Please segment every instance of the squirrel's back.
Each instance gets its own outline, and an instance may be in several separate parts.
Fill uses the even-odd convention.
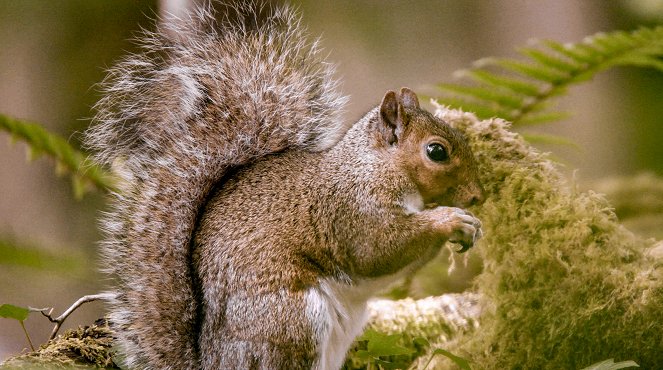
[[[103,224],[106,235],[103,245],[109,273],[114,276],[117,297],[109,310],[123,358],[130,368],[175,369],[198,368],[197,344],[199,291],[194,286],[195,273],[191,260],[191,237],[199,215],[211,190],[232,168],[252,162],[266,155],[290,149],[317,151],[331,147],[346,131],[338,115],[345,100],[336,90],[332,66],[325,62],[315,42],[309,41],[297,15],[288,7],[273,8],[250,2],[227,9],[220,21],[210,5],[196,9],[190,16],[172,22],[168,29],[144,33],[140,38],[141,51],[124,59],[111,69],[101,86],[104,96],[97,105],[96,124],[86,132],[86,145],[97,153],[96,158],[114,169],[120,178],[118,190],[113,196],[112,208]]]

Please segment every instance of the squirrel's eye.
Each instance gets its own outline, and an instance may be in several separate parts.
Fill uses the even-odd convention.
[[[446,148],[442,144],[436,143],[432,143],[427,145],[426,149],[428,157],[432,160],[436,162],[443,162],[448,160],[449,158]]]

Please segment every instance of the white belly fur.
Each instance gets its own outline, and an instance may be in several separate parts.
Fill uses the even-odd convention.
[[[368,299],[376,293],[384,289],[402,277],[402,272],[392,275],[365,281],[352,285],[329,279],[321,279],[317,286],[309,288],[306,293],[306,314],[312,324],[317,342],[318,358],[313,368],[320,370],[337,370],[343,365],[347,352],[354,340],[362,331],[368,317],[366,306]]]
[[[395,274],[375,279],[365,280],[351,284],[330,279],[320,279],[318,285],[308,289],[306,293],[306,314],[312,324],[317,342],[318,359],[312,368],[319,370],[338,370],[343,364],[348,350],[353,341],[362,331],[368,317],[366,306],[368,299],[377,293],[384,290],[405,275],[412,265],[420,265],[421,261],[417,261]],[[401,201],[403,208],[407,214],[417,213],[424,209],[423,199],[418,192],[405,195]],[[424,255],[421,259],[427,259]]]

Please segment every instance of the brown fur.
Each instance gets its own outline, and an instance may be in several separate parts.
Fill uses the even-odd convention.
[[[476,165],[464,138],[444,123],[423,110],[413,107],[403,111],[407,116],[394,125],[386,125],[375,110],[354,126],[338,144],[326,151],[316,153],[293,151],[271,156],[240,170],[217,188],[207,205],[196,233],[196,263],[203,289],[203,330],[200,342],[204,368],[223,368],[225,348],[244,346],[245,356],[256,356],[262,365],[272,369],[300,368],[290,361],[294,359],[314,359],[316,351],[312,325],[305,316],[303,292],[324,279],[332,279],[350,285],[369,279],[393,274],[414,263],[418,266],[434,256],[445,241],[453,237],[462,227],[454,221],[443,222],[450,214],[449,207],[439,207],[408,215],[397,201],[410,191],[421,191],[427,203],[466,206],[483,198],[476,176]],[[453,147],[450,163],[442,165],[431,163],[420,153],[429,138],[442,139]],[[393,137],[387,131],[397,131],[398,125],[405,125],[391,146],[384,137]],[[256,348],[270,348],[268,359],[255,352]],[[396,103],[386,110],[402,109],[404,105]],[[476,190],[471,193],[457,192],[462,187]],[[298,360],[306,369],[313,363]],[[238,362],[233,364],[241,368],[250,363]],[[282,357],[273,357],[272,353],[281,353]]]
[[[86,132],[86,145],[97,152],[96,159],[114,169],[121,179],[103,223],[106,237],[102,245],[117,298],[110,304],[110,317],[120,355],[125,367],[142,369],[257,368],[271,369],[338,368],[349,345],[361,329],[365,300],[373,291],[371,283],[417,267],[430,259],[447,239],[457,241],[469,248],[480,234],[478,219],[455,207],[482,201],[474,160],[462,136],[420,108],[415,94],[408,89],[387,93],[380,105],[350,129],[338,118],[345,99],[337,93],[332,66],[324,61],[316,43],[309,43],[298,16],[288,7],[269,8],[251,0],[226,9],[234,13],[218,22],[209,5],[176,22],[168,32],[145,33],[140,39],[142,52],[127,57],[111,69],[102,85],[105,95],[97,105],[96,124]],[[432,163],[422,151],[430,140],[442,140],[451,150],[449,163]]]

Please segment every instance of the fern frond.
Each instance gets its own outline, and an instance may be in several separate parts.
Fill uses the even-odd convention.
[[[567,78],[568,73],[556,70],[553,66],[541,63],[537,64],[522,61],[503,58],[498,59],[488,60],[505,70],[524,76],[524,77],[555,85],[560,83]]]
[[[483,117],[509,117],[510,115],[508,111],[495,110],[496,103],[492,107],[485,105],[485,101],[480,102],[474,99],[463,98],[456,96],[454,97],[450,97],[443,102],[450,107],[463,107],[465,110],[473,112]],[[436,98],[432,98],[433,100],[438,99]]]
[[[527,96],[535,96],[539,94],[540,86],[534,83],[527,82],[504,76],[500,76],[481,69],[476,69],[472,70],[464,70],[457,74],[459,76],[467,76],[480,83],[497,88],[505,89],[513,92]]]
[[[576,70],[582,66],[575,62],[561,57],[556,55],[552,55],[543,51],[533,48],[524,48],[520,50],[520,53],[527,56],[536,61],[553,69],[557,70],[562,73],[572,73]]]
[[[496,106],[511,109],[517,109],[523,105],[523,97],[503,90],[504,89],[489,89],[482,87],[447,84],[440,84],[439,87],[445,90],[451,91],[459,95],[475,99],[497,103]]]
[[[552,111],[548,112],[528,114],[519,121],[520,125],[534,125],[558,121],[566,119],[572,115],[567,112],[559,112]]]
[[[72,184],[76,197],[80,198],[91,186],[104,191],[112,188],[111,176],[100,167],[88,161],[86,155],[72,147],[66,140],[59,136],[48,132],[39,124],[19,120],[0,114],[0,129],[6,131],[16,138],[26,142],[29,148],[29,159],[35,159],[45,153],[56,161],[56,171],[60,173],[67,172],[71,173]]]
[[[629,66],[655,68],[663,72],[663,25],[652,28],[644,28],[631,32],[618,31],[610,33],[599,33],[586,38],[579,43],[563,44],[553,41],[543,41],[536,43],[534,47],[523,48],[518,51],[523,57],[518,59],[498,58],[486,58],[476,62],[473,68],[458,74],[466,80],[459,83],[437,85],[444,95],[436,98],[439,103],[474,112],[481,118],[499,117],[510,121],[515,125],[533,124],[558,120],[567,116],[549,109],[550,103],[554,97],[565,94],[569,86],[591,79],[596,73],[615,66]]]

